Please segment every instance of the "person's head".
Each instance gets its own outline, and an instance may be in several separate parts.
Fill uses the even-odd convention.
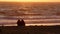
[[[24,20],[22,18],[18,18],[19,22],[20,21]]]

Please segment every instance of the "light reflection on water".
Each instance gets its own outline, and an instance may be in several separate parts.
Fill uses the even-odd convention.
[[[49,23],[49,21],[56,21],[60,20],[60,19],[43,19],[39,20],[24,20],[25,22],[25,26],[35,26],[35,25],[39,26],[43,25],[44,26],[49,26],[56,25],[60,25],[60,23],[59,22],[55,23],[51,22],[53,23]],[[9,20],[3,19],[1,20],[0,21],[0,26],[17,26],[17,22],[16,24],[17,20]],[[43,22],[48,21],[48,23],[40,23],[40,20],[41,21],[45,21]],[[36,21],[37,23],[35,23]],[[38,22],[39,22],[39,23],[38,23]]]
[[[25,26],[49,26],[60,25],[60,23],[42,23],[38,24],[25,24]],[[1,26],[17,26],[17,24],[6,24],[4,25],[0,25]]]

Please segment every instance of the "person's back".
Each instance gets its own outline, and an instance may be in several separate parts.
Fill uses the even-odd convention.
[[[19,26],[25,26],[25,23],[23,19],[18,19],[17,24]]]

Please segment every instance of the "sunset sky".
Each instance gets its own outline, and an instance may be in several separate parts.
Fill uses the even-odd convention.
[[[60,2],[60,0],[0,0],[0,1],[5,2]]]

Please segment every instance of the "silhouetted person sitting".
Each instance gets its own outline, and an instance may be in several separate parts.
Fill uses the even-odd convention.
[[[25,26],[25,23],[23,19],[18,19],[17,24],[19,26]]]

